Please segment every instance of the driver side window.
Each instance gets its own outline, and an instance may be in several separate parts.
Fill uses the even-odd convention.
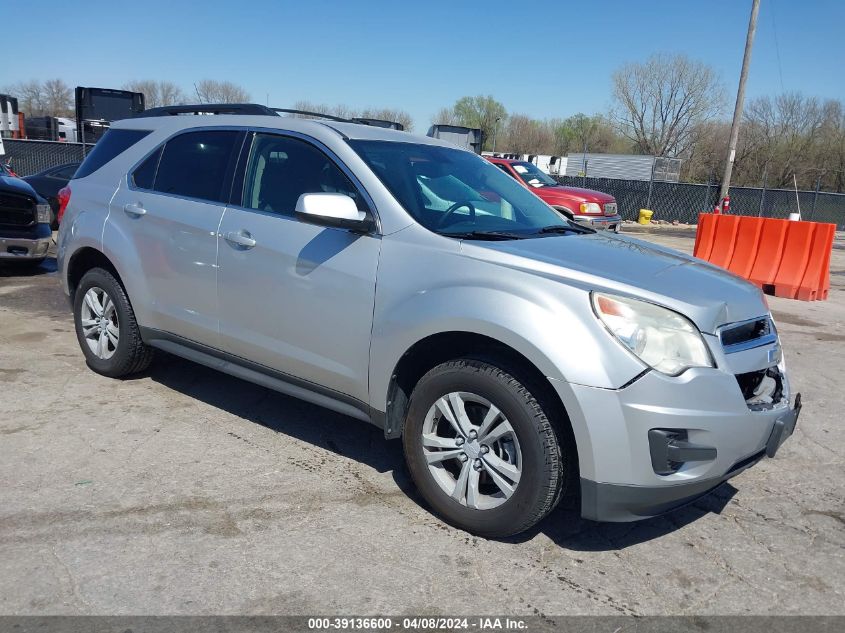
[[[293,217],[298,198],[304,193],[341,193],[354,199],[360,211],[368,209],[360,193],[352,182],[328,156],[311,144],[295,138],[277,135],[257,133],[254,138],[245,174],[242,207]]]

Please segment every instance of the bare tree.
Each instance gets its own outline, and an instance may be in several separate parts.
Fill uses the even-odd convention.
[[[432,117],[431,121],[432,125],[459,125],[459,118],[453,108],[446,108],[442,108]]]
[[[250,101],[250,95],[245,89],[229,81],[221,81],[208,79],[204,79],[195,84],[195,92],[200,103],[244,103]]]
[[[682,55],[669,56],[658,54],[641,63],[625,64],[613,74],[613,95],[616,118],[622,133],[633,142],[638,152],[658,156],[679,156],[690,148],[694,126],[719,116],[724,105],[724,90],[716,74],[709,66]]]
[[[811,187],[816,178],[808,172],[822,142],[821,134],[825,120],[825,112],[815,98],[807,98],[795,92],[780,95],[774,98],[762,97],[752,100],[747,107],[745,116],[747,133],[751,138],[750,142],[758,160],[767,173],[770,186],[781,187],[792,185],[794,174],[800,186]]]
[[[74,101],[72,89],[60,78],[56,78],[45,81],[43,85],[45,104],[45,115],[57,117],[68,117],[73,115],[74,111]]]
[[[384,108],[366,108],[358,116],[375,119],[385,120],[400,123],[405,131],[410,132],[413,130],[413,120],[410,114],[406,111],[400,109]]]
[[[126,90],[143,93],[145,97],[145,107],[150,108],[164,106],[177,105],[185,102],[185,98],[180,88],[174,83],[168,81],[147,79],[149,80],[137,80],[126,83],[123,87]]]
[[[19,110],[23,112],[28,116],[32,117],[45,115],[46,105],[46,97],[42,83],[37,80],[29,80],[31,81],[17,83],[5,91],[17,97],[19,101]]]

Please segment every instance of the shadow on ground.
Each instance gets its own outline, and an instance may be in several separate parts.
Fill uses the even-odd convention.
[[[425,510],[429,510],[417,491],[405,467],[400,441],[386,441],[381,430],[366,423],[278,393],[170,355],[160,354],[147,374],[153,381],[229,413],[283,434],[365,464],[380,473],[391,472],[397,486],[415,503]],[[529,541],[541,532],[561,547],[577,551],[604,551],[619,550],[660,537],[676,530],[710,513],[719,513],[737,491],[728,484],[723,484],[711,494],[686,507],[664,516],[632,523],[596,523],[579,517],[577,497],[568,497],[544,520],[532,529],[502,541],[516,543]]]
[[[5,277],[30,277],[43,275],[57,272],[57,262],[55,257],[48,257],[44,261],[37,265],[21,260],[6,260],[0,261],[0,278]]]

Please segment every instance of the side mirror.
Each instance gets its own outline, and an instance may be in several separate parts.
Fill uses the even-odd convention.
[[[370,232],[374,227],[374,222],[371,216],[365,212],[359,211],[353,199],[346,195],[337,193],[308,193],[300,195],[295,208],[295,214],[298,219],[314,224],[331,227],[346,229],[357,232]]]

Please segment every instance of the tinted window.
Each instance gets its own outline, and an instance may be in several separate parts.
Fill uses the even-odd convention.
[[[256,134],[246,172],[242,207],[293,216],[298,199],[302,194],[327,192],[344,194],[354,199],[361,210],[365,210],[366,206],[355,186],[330,158],[311,144],[294,138],[263,134]]]
[[[199,131],[183,134],[173,138],[166,143],[159,164],[153,189],[160,192],[213,201],[223,201],[223,185],[239,131]]]
[[[134,185],[139,188],[146,189],[153,189],[154,180],[162,151],[162,148],[159,148],[144,161],[140,166],[136,168],[132,175],[132,180]]]
[[[74,178],[82,178],[91,174],[149,134],[151,131],[122,129],[109,129],[97,143],[85,159],[75,174]]]

